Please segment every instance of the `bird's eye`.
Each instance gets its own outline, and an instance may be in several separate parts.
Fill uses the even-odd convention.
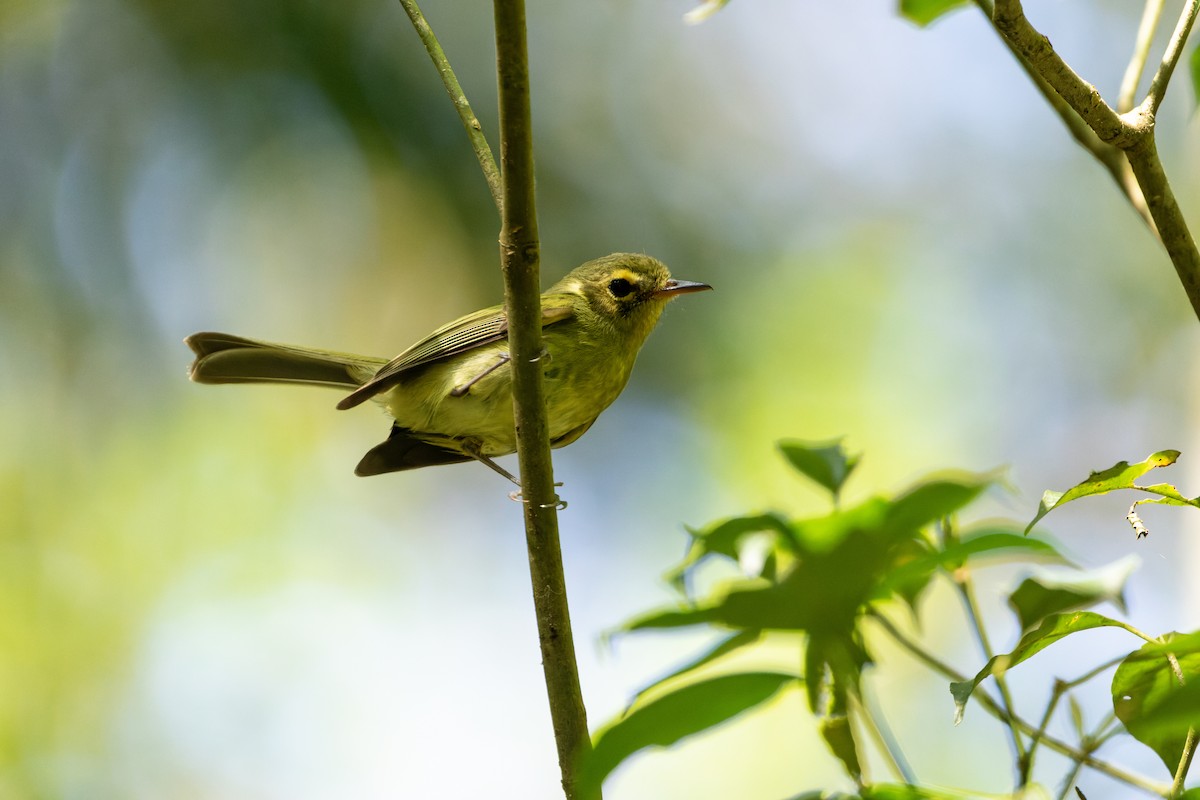
[[[623,298],[629,295],[634,289],[633,284],[624,278],[617,278],[610,281],[608,285],[609,290],[612,295],[617,298]]]

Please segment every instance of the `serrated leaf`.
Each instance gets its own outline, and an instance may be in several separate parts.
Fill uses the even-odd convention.
[[[1027,630],[1049,615],[1086,608],[1109,601],[1125,612],[1124,589],[1130,576],[1141,562],[1136,556],[1130,555],[1104,567],[1092,570],[1066,572],[1049,568],[1042,568],[1023,580],[1019,587],[1009,596],[1009,604],[1016,614],[1022,631]]]
[[[994,656],[971,680],[950,683],[950,690],[956,706],[955,723],[961,722],[968,699],[980,682],[990,676],[1000,675],[1065,637],[1081,631],[1102,627],[1126,627],[1123,623],[1093,612],[1082,611],[1068,614],[1060,614],[1047,617],[1038,628],[1024,635],[1011,653]]]
[[[624,715],[605,726],[595,735],[593,751],[583,759],[579,773],[580,795],[589,796],[597,793],[606,776],[630,756],[647,747],[666,747],[690,736],[710,729],[766,702],[784,688],[801,680],[797,675],[779,672],[754,672],[727,675],[691,684],[635,706]]]
[[[640,699],[644,694],[653,690],[670,681],[674,681],[685,675],[711,663],[716,660],[734,651],[758,641],[761,637],[761,631],[751,630],[746,630],[724,638],[700,656],[661,678],[638,692],[634,700]]]
[[[923,27],[928,25],[941,16],[959,7],[966,5],[970,0],[901,0],[899,9],[902,16]]]
[[[1114,675],[1111,688],[1114,712],[1134,738],[1151,748],[1163,761],[1169,774],[1174,774],[1183,753],[1189,727],[1200,727],[1200,651],[1175,656],[1185,679],[1182,687],[1163,649],[1172,647],[1173,641],[1163,644],[1149,644],[1135,652],[1121,662]],[[1180,644],[1186,647],[1193,635]]]
[[[1133,464],[1122,461],[1105,470],[1091,473],[1088,478],[1065,492],[1047,490],[1044,494],[1037,513],[1025,529],[1026,534],[1050,511],[1063,505],[1068,502],[1087,496],[1098,495],[1121,489],[1135,489],[1146,491],[1146,487],[1139,487],[1133,481],[1153,469],[1172,465],[1178,458],[1181,452],[1174,450],[1164,450],[1152,454],[1144,461]]]
[[[787,440],[779,442],[779,448],[794,468],[807,477],[828,490],[836,501],[844,483],[860,461],[861,454],[850,455],[845,450],[841,439],[825,442],[806,442],[795,440]]]

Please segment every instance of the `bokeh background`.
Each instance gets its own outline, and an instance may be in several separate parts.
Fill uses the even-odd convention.
[[[205,328],[389,357],[441,322],[499,299],[495,210],[442,87],[398,4],[384,0],[207,0],[6,0],[0,9],[0,798],[555,798],[558,784],[531,607],[519,510],[491,472],[470,464],[360,481],[351,467],[389,428],[375,412],[335,413],[333,393],[272,387],[201,387],[187,382],[185,334]],[[1044,487],[1065,488],[1095,469],[1171,446],[1185,453],[1167,479],[1200,493],[1198,328],[1169,263],[1097,165],[1075,146],[973,8],[921,30],[898,17],[892,4],[738,0],[703,26],[684,26],[688,2],[530,3],[529,7],[541,225],[546,283],[585,259],[620,249],[649,252],[718,290],[675,303],[643,352],[629,389],[581,441],[555,456],[567,508],[561,522],[585,694],[594,726],[618,713],[636,690],[698,650],[704,634],[629,637],[603,648],[600,635],[632,615],[673,600],[660,575],[684,553],[684,526],[762,508],[802,514],[823,507],[774,452],[776,439],[839,437],[867,454],[849,494],[895,489],[933,469],[1007,467],[1013,492],[994,495],[983,511],[1028,520]],[[609,781],[610,798],[773,798],[844,783],[793,692],[744,722],[635,760]],[[1046,526],[1088,567],[1136,552],[1142,563],[1128,596],[1133,623],[1151,632],[1198,627],[1199,525],[1186,511],[1153,508],[1143,514],[1154,535],[1137,545],[1123,519],[1129,498],[1108,498],[1054,514]],[[922,778],[947,785],[1006,791],[1010,764],[1002,732],[977,709],[955,730],[947,688],[884,648],[891,666],[877,691]],[[1079,70],[1112,97],[1131,49],[1138,8],[1109,0],[1095,4],[1030,2],[1030,14]],[[426,11],[490,135],[496,130],[490,4],[429,0]],[[1200,151],[1188,77],[1180,71],[1158,123],[1162,154],[1184,209],[1200,221]],[[982,664],[950,595],[933,596],[924,633],[963,671]],[[1000,570],[983,588],[1002,648],[1015,640]],[[1101,655],[1085,650],[1043,656],[1048,673],[1073,678]],[[1134,768],[1165,779],[1152,753],[1125,739],[1110,750]],[[1047,692],[1046,675],[1012,675],[1028,714]],[[1096,652],[1137,643],[1095,632]],[[1102,680],[1086,708],[1098,720],[1107,694]],[[1063,763],[1047,756],[1038,775],[1056,781]]]

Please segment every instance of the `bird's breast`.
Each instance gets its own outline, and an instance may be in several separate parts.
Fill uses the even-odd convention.
[[[473,439],[480,444],[485,455],[496,456],[514,452],[516,443],[512,407],[512,371],[507,342],[500,342],[416,370],[383,397],[386,409],[401,427],[441,445],[447,440]],[[575,439],[567,435],[586,428],[621,392],[627,381],[632,363],[605,351],[604,347],[574,338],[548,327],[543,338],[545,353],[541,358],[551,440],[566,444]]]

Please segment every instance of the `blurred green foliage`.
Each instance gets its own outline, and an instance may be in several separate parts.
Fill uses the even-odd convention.
[[[389,356],[435,325],[498,299],[495,210],[440,85],[399,8],[384,2],[13,0],[0,4],[0,572],[0,797],[259,796],[434,796],[452,773],[467,795],[489,774],[522,799],[555,789],[537,684],[534,640],[524,625],[526,582],[516,511],[488,477],[463,467],[389,483],[354,480],[353,461],[387,426],[381,418],[335,414],[332,395],[256,390],[228,393],[187,385],[182,336],[201,327]],[[535,118],[546,279],[598,253],[641,249],[718,290],[711,305],[672,311],[643,354],[629,391],[559,463],[571,505],[564,527],[580,642],[661,598],[653,580],[684,543],[677,524],[740,514],[748,502],[805,507],[786,466],[762,455],[782,434],[817,439],[845,433],[871,455],[854,472],[867,485],[887,485],[953,462],[975,469],[1012,462],[1019,488],[1063,485],[1052,451],[1097,464],[1194,435],[1195,344],[1188,311],[1146,235],[1044,114],[1008,58],[962,12],[923,32],[878,10],[830,4],[738,3],[704,26],[682,27],[682,8],[650,3],[580,4],[530,3]],[[487,129],[495,130],[489,6],[430,2],[426,10]],[[618,797],[727,796],[738,777],[647,765],[616,776]],[[584,686],[596,720],[615,712],[648,665],[677,659],[673,648],[605,663],[585,652]],[[769,720],[723,749],[754,765],[762,793],[794,786],[792,764],[763,757],[759,734],[795,735],[791,720]],[[1112,10],[1082,28],[1063,23],[1062,42],[1100,55],[1122,48],[1130,16]],[[1182,203],[1200,207],[1193,135],[1163,139]],[[1146,564],[1147,586],[1166,587],[1189,556],[1152,523],[1163,557]],[[1063,512],[1066,538],[1110,519]],[[1159,125],[1185,130],[1188,110],[1171,97]],[[468,730],[480,769],[451,770]],[[1186,587],[1141,596],[1183,610]],[[964,757],[944,761],[946,773],[993,768]],[[797,761],[818,772],[822,762],[797,743]],[[1099,543],[1088,553],[1101,560],[1118,547]]]

